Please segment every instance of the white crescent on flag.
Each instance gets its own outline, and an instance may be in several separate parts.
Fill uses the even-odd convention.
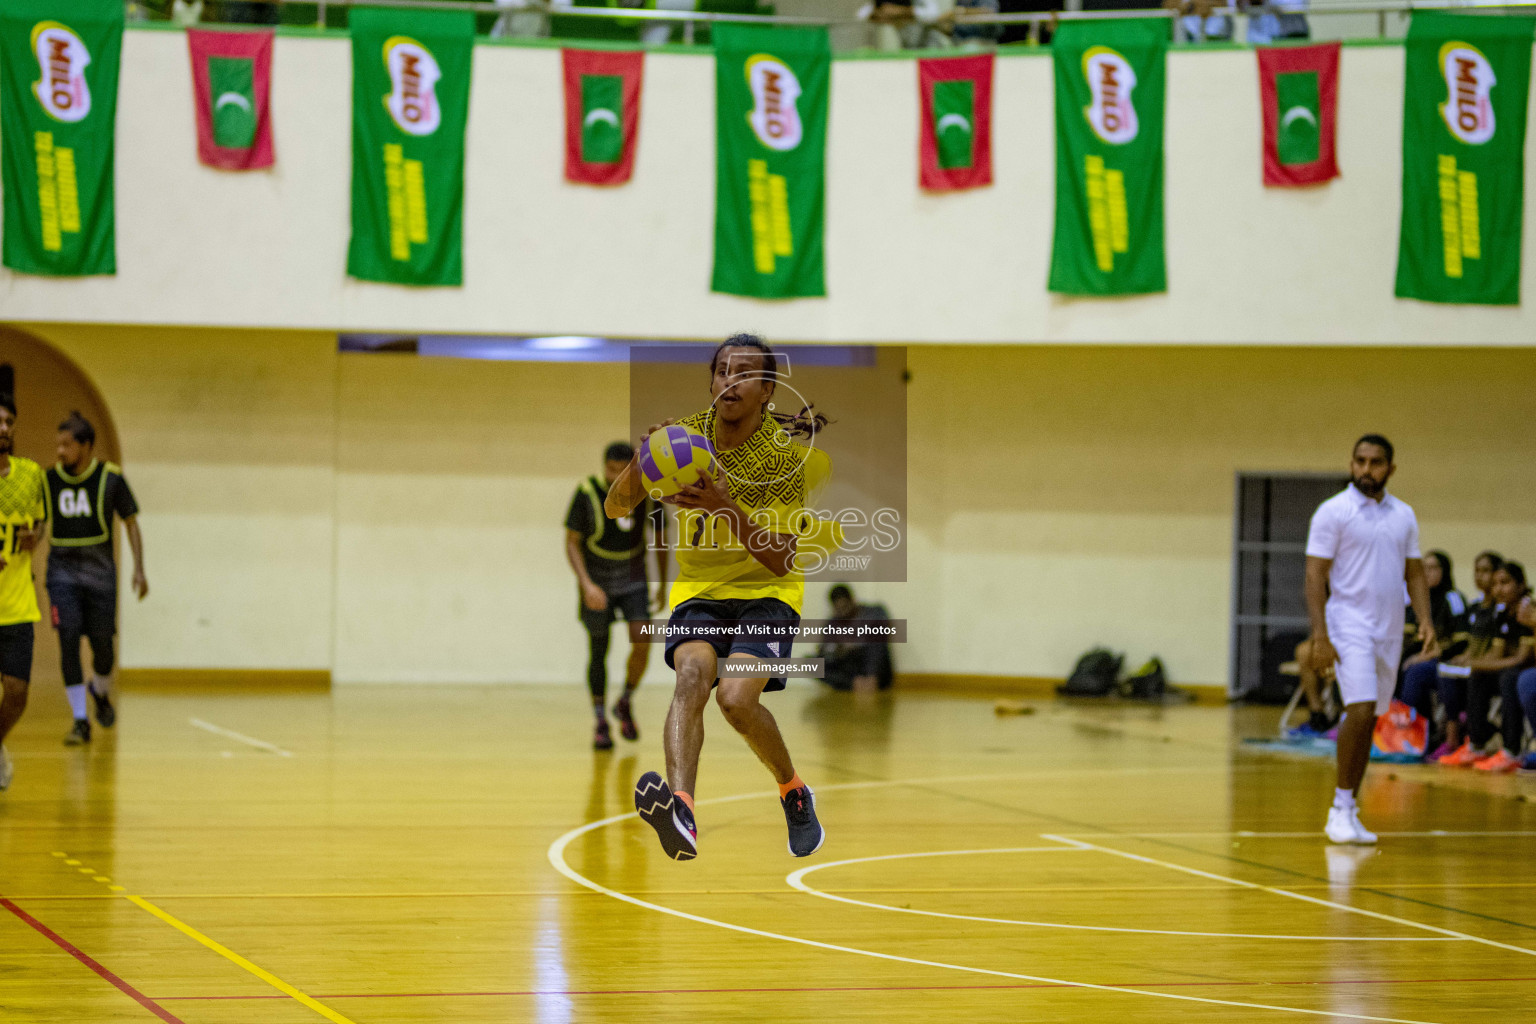
[[[242,108],[248,113],[253,112],[251,103],[244,95],[231,91],[226,91],[218,96],[215,100],[213,106],[215,112],[227,105],[233,104]]]
[[[1311,122],[1313,126],[1317,127],[1317,118],[1308,107],[1297,105],[1286,110],[1281,117],[1280,124],[1281,129],[1287,128],[1292,121],[1304,119]]]
[[[589,127],[596,121],[607,121],[617,128],[621,127],[620,120],[617,114],[611,108],[595,108],[586,115],[583,122],[583,127]]]
[[[969,134],[972,130],[971,123],[963,115],[956,113],[951,113],[942,116],[936,124],[936,134],[941,134],[948,127],[956,127]]]

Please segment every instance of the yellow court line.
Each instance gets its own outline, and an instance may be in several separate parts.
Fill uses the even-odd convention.
[[[126,899],[208,948],[224,957],[273,987],[318,1013],[335,1024],[355,1024],[351,1020],[195,929],[139,896],[125,893]]]

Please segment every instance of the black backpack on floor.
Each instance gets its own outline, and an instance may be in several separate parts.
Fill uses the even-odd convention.
[[[1055,690],[1059,696],[1106,696],[1114,692],[1124,657],[1104,648],[1094,648],[1080,657],[1067,681]]]
[[[1161,701],[1168,690],[1163,663],[1155,655],[1134,674],[1127,678],[1121,686],[1122,695],[1127,699],[1149,701]]]

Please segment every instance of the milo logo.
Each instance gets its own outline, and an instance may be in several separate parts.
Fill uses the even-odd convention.
[[[789,151],[797,147],[803,138],[803,126],[796,104],[802,90],[795,73],[780,60],[768,54],[759,54],[747,59],[745,66],[746,79],[754,101],[753,110],[747,115],[750,126],[761,143],[774,151]]]
[[[391,82],[391,91],[384,99],[384,104],[398,127],[412,136],[427,136],[435,132],[441,123],[441,110],[434,88],[442,76],[440,66],[428,49],[417,41],[404,36],[394,36],[386,41],[383,48],[384,63]]]
[[[1492,139],[1496,129],[1494,112],[1491,103],[1491,91],[1497,80],[1490,63],[1478,49],[1465,42],[1450,41],[1439,50],[1439,63],[1447,88],[1447,101],[1439,106],[1439,110],[1451,134],[1465,144],[1480,145]]]
[[[1128,61],[1115,50],[1102,46],[1093,46],[1086,51],[1083,58],[1083,71],[1090,90],[1091,103],[1083,112],[1094,132],[1104,141],[1113,144],[1126,144],[1138,137],[1139,125],[1131,94],[1136,84],[1136,76]]]
[[[89,115],[92,97],[84,74],[91,57],[84,43],[71,29],[56,21],[43,21],[34,26],[31,35],[32,49],[40,67],[41,77],[33,86],[34,93],[45,112],[53,119],[67,123],[77,123]]]

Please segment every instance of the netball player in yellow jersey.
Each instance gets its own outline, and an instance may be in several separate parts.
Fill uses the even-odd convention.
[[[45,513],[44,473],[36,462],[13,455],[16,405],[10,394],[0,394],[0,791],[9,788],[13,768],[3,742],[24,711],[27,700],[33,653],[34,624],[41,618],[31,566],[32,552],[40,536]]]
[[[735,335],[717,348],[710,363],[711,407],[679,422],[711,440],[721,472],[662,500],[679,508],[676,553],[679,574],[672,586],[665,662],[676,671],[676,686],[665,724],[666,778],[648,771],[637,783],[635,800],[640,816],[656,830],[669,857],[686,861],[698,855],[693,803],[705,711],[712,689],[726,720],[739,732],[778,782],[793,856],[806,857],[820,848],[825,835],[816,815],[813,792],[797,774],[773,716],[760,702],[762,692],[784,689],[784,678],[773,674],[720,676],[720,659],[788,658],[803,602],[803,564],[812,543],[825,550],[823,527],[805,508],[830,476],[830,460],[820,449],[794,441],[796,435],[810,440],[827,419],[804,409],[798,417],[772,413],[770,406],[776,387],[777,360],[771,348],[755,335]],[[645,496],[637,462],[633,461],[610,490],[604,510],[611,518],[628,514]],[[696,626],[757,626],[759,630],[699,638]]]

